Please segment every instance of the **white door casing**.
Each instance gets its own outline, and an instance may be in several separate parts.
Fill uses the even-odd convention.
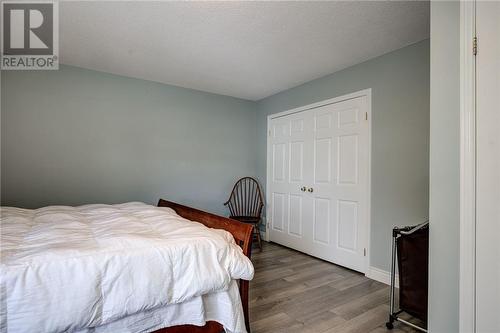
[[[477,1],[476,8],[476,32],[478,40],[478,50],[476,58],[476,257],[475,261],[476,265],[476,333],[500,332],[500,185],[500,1]]]
[[[463,1],[461,7],[461,147],[460,258],[460,332],[467,333],[477,332],[484,333],[500,331],[500,251],[500,243],[497,238],[500,233],[500,176],[498,172],[500,166],[500,3],[485,1]],[[477,36],[477,55],[473,54],[473,39]]]
[[[267,184],[268,230],[270,240],[312,255],[362,272],[366,272],[367,262],[366,252],[369,241],[369,166],[370,162],[369,149],[369,136],[370,90],[360,92],[270,116],[268,120],[268,169]]]
[[[471,333],[475,331],[475,237],[475,116],[475,57],[473,53],[473,44],[475,33],[475,1],[462,1],[461,6],[461,41],[460,52],[461,64],[460,137],[460,274],[459,283],[460,287],[459,298],[459,329],[461,333]]]

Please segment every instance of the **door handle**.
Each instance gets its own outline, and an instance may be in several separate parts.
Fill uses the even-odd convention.
[[[309,193],[313,193],[313,191],[314,191],[312,187],[307,190]]]
[[[303,192],[307,191],[306,190],[306,187],[304,186],[299,189]]]

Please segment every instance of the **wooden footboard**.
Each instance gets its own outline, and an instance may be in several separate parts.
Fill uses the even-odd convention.
[[[231,233],[236,241],[242,248],[245,255],[249,258],[251,257],[252,234],[253,226],[249,224],[242,223],[238,221],[206,212],[193,208],[165,200],[160,199],[158,203],[158,207],[169,207],[176,211],[177,214],[187,219],[201,223],[211,228],[218,229],[223,229]],[[213,322],[209,322],[203,327],[198,327],[190,325],[174,326],[157,331],[154,333],[193,333],[197,332],[210,333],[219,333],[223,329],[221,324]],[[249,281],[244,280],[240,280],[239,283],[240,294],[245,318],[245,324],[248,332],[250,333],[249,317],[248,312],[248,301]]]

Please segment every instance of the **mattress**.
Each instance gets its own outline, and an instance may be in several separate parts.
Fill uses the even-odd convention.
[[[219,320],[210,315],[216,313],[230,311],[221,322],[230,332],[244,332],[244,322],[235,280],[240,279],[250,280],[253,276],[253,266],[229,233],[223,230],[210,229],[201,224],[184,219],[169,208],[152,206],[136,202],[116,205],[51,206],[33,210],[5,207],[1,207],[0,332],[84,332],[88,331],[109,332],[146,332],[163,327],[181,324],[203,324],[204,320]]]

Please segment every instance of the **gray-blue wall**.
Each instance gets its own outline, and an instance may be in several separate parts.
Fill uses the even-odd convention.
[[[372,87],[372,116],[371,233],[371,265],[386,271],[390,271],[391,229],[396,225],[409,225],[422,222],[428,217],[429,144],[429,39],[420,42],[291,89],[261,100],[258,104],[258,174],[264,185],[266,177],[266,141],[267,115]]]
[[[429,328],[431,333],[451,333],[459,331],[459,245],[460,201],[459,193],[460,185],[459,169],[460,165],[460,8],[460,2],[434,1],[431,4],[431,92],[430,125],[430,224],[429,307]]]
[[[255,174],[256,120],[255,103],[238,99],[62,65],[60,71],[3,71],[1,81],[1,204],[25,207],[37,207],[53,204],[113,203],[136,200],[155,203],[160,196],[222,214],[227,212],[222,205],[237,177]]]

